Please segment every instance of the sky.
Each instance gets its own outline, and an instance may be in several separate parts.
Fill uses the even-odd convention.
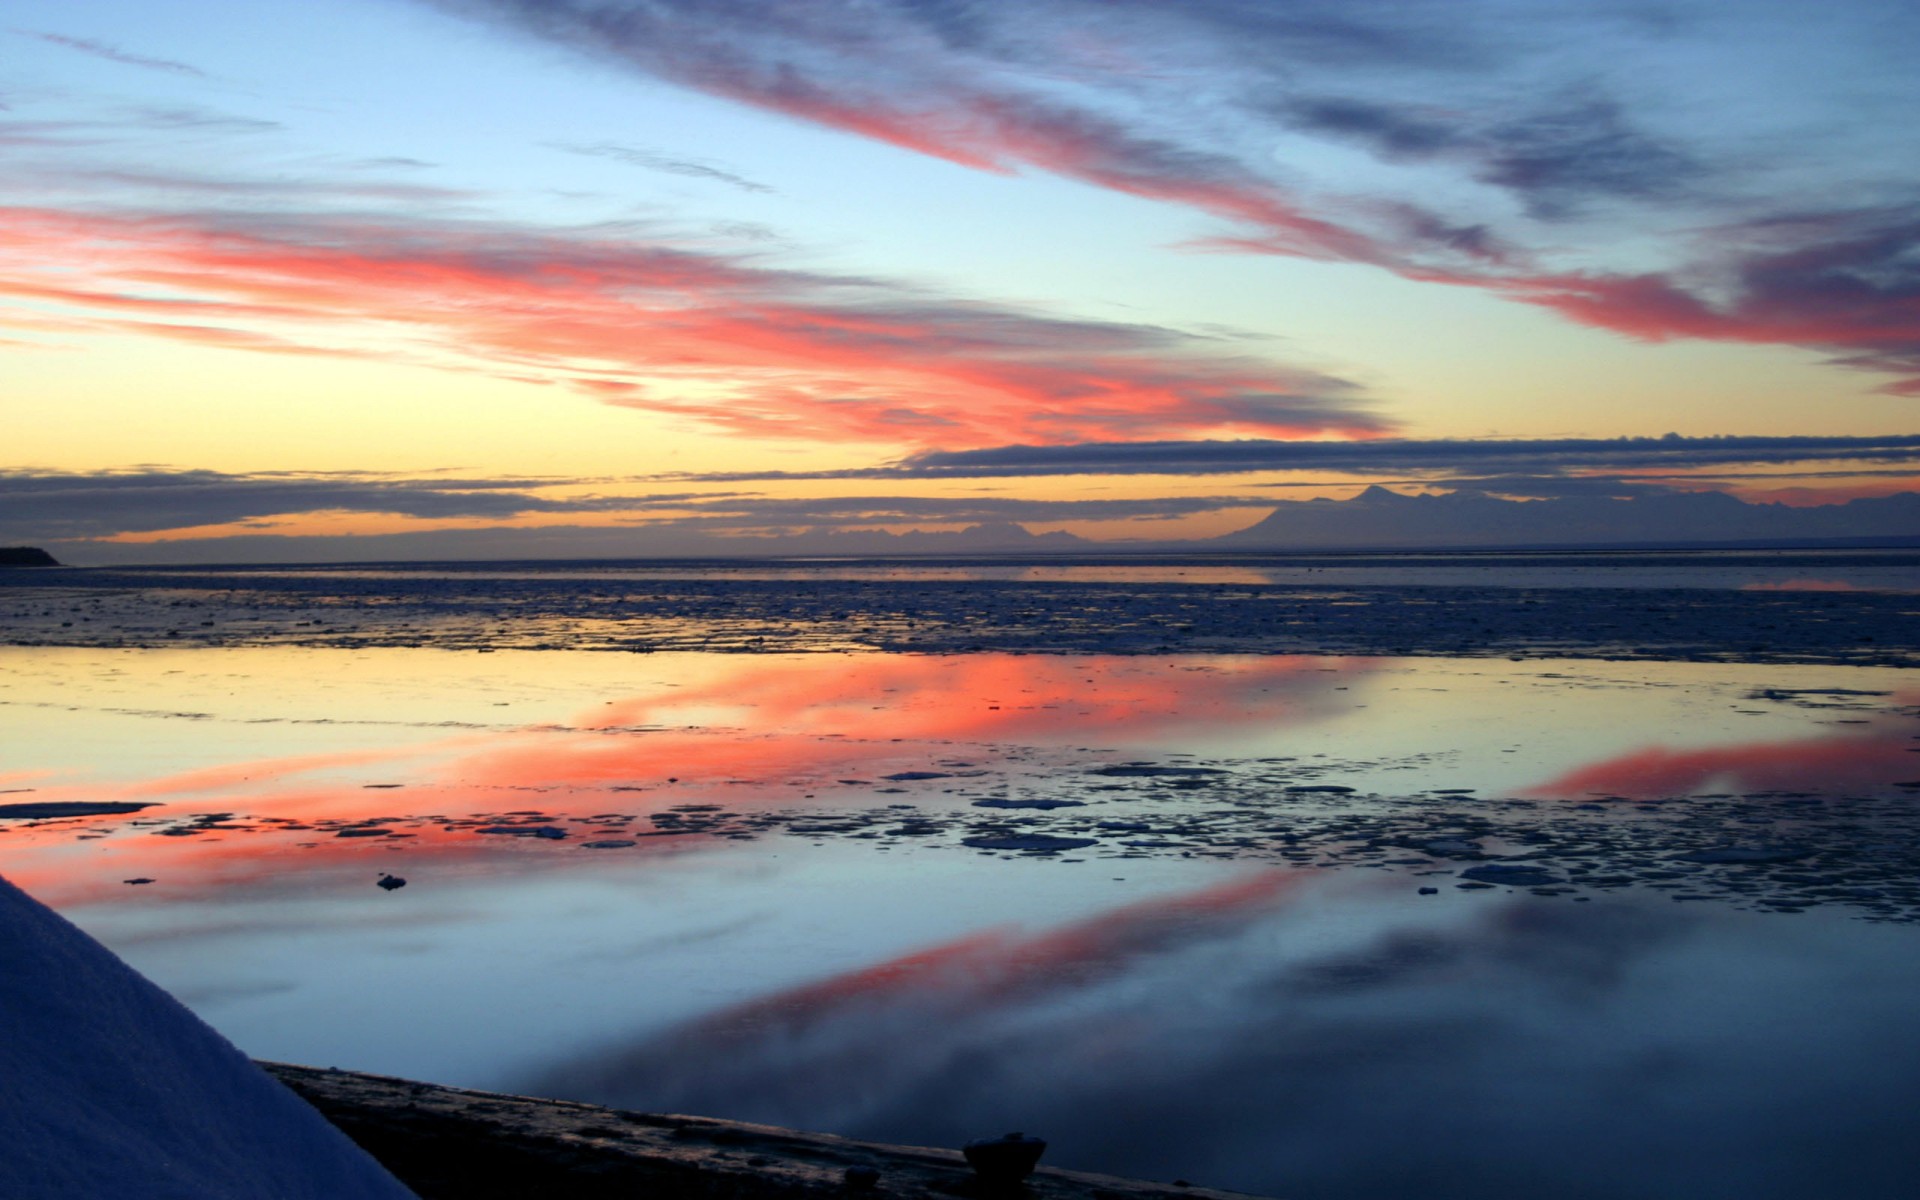
[[[1920,73],[1920,10],[1902,0],[1530,3],[1519,0],[1071,0],[785,3],[768,0],[88,0],[13,0],[0,24],[0,391],[10,431],[0,465],[0,540],[166,558],[237,536],[374,548],[400,534],[415,554],[441,531],[518,529],[516,547],[642,553],[671,534],[756,539],[803,529],[949,530],[983,519],[1104,539],[1212,536],[1251,524],[1283,499],[1465,490],[1517,498],[1705,490],[1803,507],[1916,490],[1920,383]]]

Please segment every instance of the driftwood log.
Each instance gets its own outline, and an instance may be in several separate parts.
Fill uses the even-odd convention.
[[[777,1127],[692,1116],[639,1113],[570,1102],[468,1090],[362,1073],[265,1062],[259,1064],[314,1107],[425,1200],[681,1200],[799,1200],[816,1197],[928,1200],[1247,1200],[1237,1193],[1040,1167],[1021,1184],[994,1188],[979,1181],[958,1150],[877,1144]]]

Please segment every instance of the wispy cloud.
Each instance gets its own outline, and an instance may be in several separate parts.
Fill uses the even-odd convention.
[[[556,144],[556,148],[581,156],[608,158],[649,170],[724,183],[744,191],[771,195],[776,189],[703,160],[666,156],[636,147],[604,142],[592,144]]]
[[[1845,462],[1920,463],[1920,435],[1856,436],[1665,436],[1656,437],[1529,439],[1455,439],[1279,440],[1265,439],[1021,444],[958,450],[928,450],[884,466],[820,472],[741,472],[660,476],[716,482],[785,479],[872,478],[991,478],[1060,475],[1204,475],[1286,471],[1321,472],[1330,475],[1417,475],[1434,481],[1475,480],[1491,469],[1506,475],[1580,473],[1678,474],[1726,465]]]
[[[11,31],[21,36],[60,46],[101,59],[135,67],[198,78],[208,78],[208,73],[186,62],[137,54],[98,40],[55,33],[15,29]]]
[[[1715,340],[1818,348],[1844,366],[1900,375],[1890,390],[1920,393],[1920,203],[1911,186],[1920,153],[1885,133],[1920,101],[1920,84],[1898,47],[1920,37],[1920,13],[1859,2],[1832,6],[1816,29],[1784,12],[1738,13],[1684,0],[1651,11],[1594,0],[1551,6],[1484,0],[1441,8],[1322,0],[1277,7],[1216,0],[1173,5],[1086,0],[936,5],[887,0],[852,8],[751,1],[719,6],[687,0],[426,0],[662,79],[977,169],[1004,172],[1030,168],[1211,214],[1230,226],[1196,246],[1379,264],[1412,279],[1482,288],[1630,338]],[[1326,165],[1329,146],[1367,156],[1372,168],[1359,174]],[[1830,85],[1843,64],[1849,89]]]
[[[609,403],[671,414],[710,428],[761,437],[864,441],[906,446],[979,446],[1019,438],[1051,442],[1100,437],[1377,435],[1388,430],[1355,384],[1242,352],[1216,338],[1155,326],[1054,317],[869,278],[801,271],[684,245],[634,226],[561,230],[448,218],[242,213],[136,216],[12,207],[6,211],[11,259],[0,271],[0,295],[63,306],[105,328],[218,341],[240,349],[273,349],[255,334],[316,349],[315,339],[287,331],[325,332],[335,354],[385,355],[370,336],[384,334],[420,347],[416,359],[567,384]]]

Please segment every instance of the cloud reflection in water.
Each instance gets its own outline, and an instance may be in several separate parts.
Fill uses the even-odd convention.
[[[1054,1164],[1298,1197],[1781,1197],[1897,1194],[1920,1167],[1920,1155],[1897,1126],[1920,1096],[1920,1034],[1907,1009],[1920,973],[1883,930],[1834,924],[1803,938],[1708,910],[1627,902],[1575,907],[1521,899],[1413,910],[1358,885],[1274,873],[1129,907],[1043,934],[988,931],[744,1005],[631,1044],[602,1046],[527,1080],[531,1090],[659,1111],[712,1112],[899,1142],[946,1145],[1016,1127],[1049,1137]],[[1328,939],[1330,914],[1353,935]]]

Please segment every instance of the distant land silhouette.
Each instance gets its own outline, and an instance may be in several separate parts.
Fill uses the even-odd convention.
[[[45,550],[38,547],[16,546],[14,547],[0,547],[0,567],[16,567],[57,566],[61,565],[54,557]]]
[[[1268,515],[1245,529],[1207,539],[1096,541],[1063,532],[1035,534],[1012,522],[978,524],[946,532],[813,529],[779,537],[727,537],[666,524],[650,527],[552,526],[534,529],[500,527],[364,536],[299,537],[259,535],[136,543],[76,541],[53,543],[67,561],[93,565],[148,563],[247,563],[624,558],[717,558],[773,556],[1058,555],[1382,551],[1879,547],[1920,546],[1920,493],[1910,492],[1814,507],[1748,502],[1720,492],[1656,493],[1636,497],[1584,496],[1520,501],[1464,491],[1433,495],[1406,495],[1376,485],[1347,500],[1279,501]]]

